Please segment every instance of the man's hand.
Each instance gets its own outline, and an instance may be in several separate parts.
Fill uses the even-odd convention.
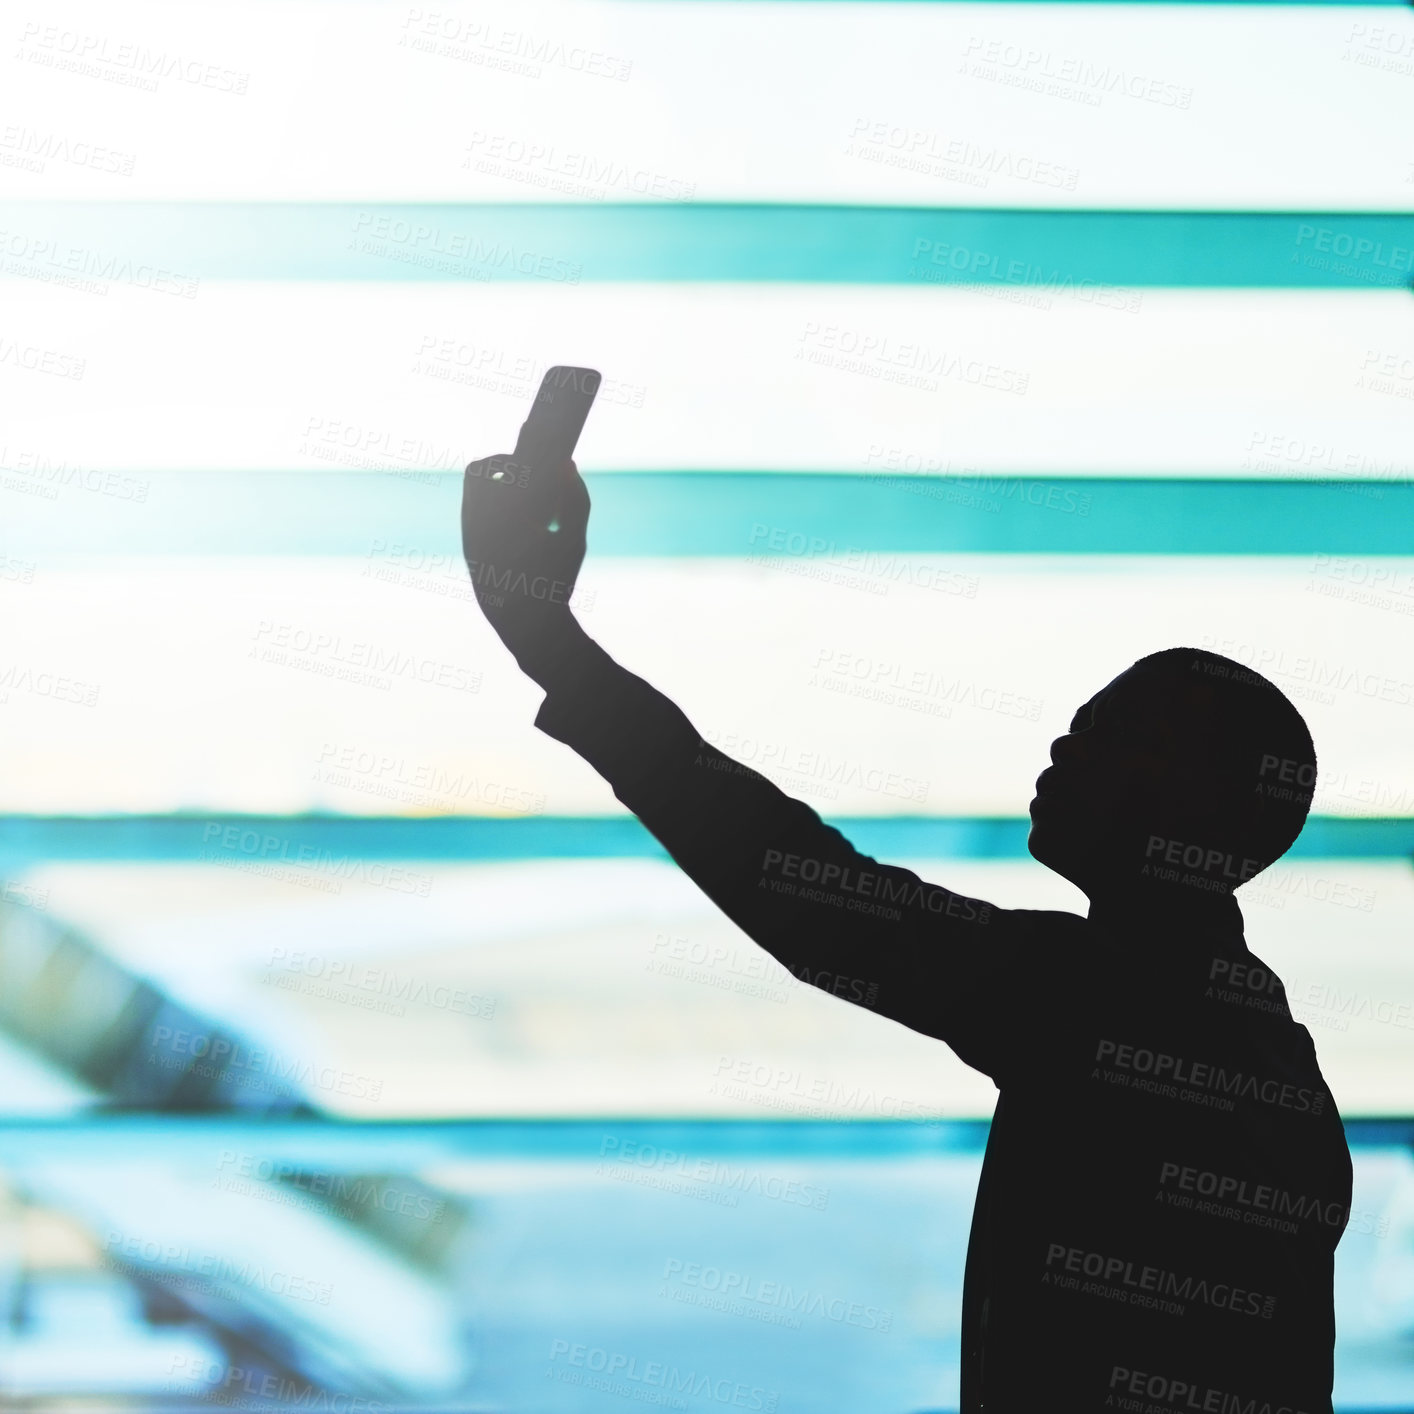
[[[477,600],[490,623],[525,672],[539,681],[574,622],[568,603],[584,556],[590,503],[587,489],[572,460],[553,468],[533,468],[506,454],[475,461],[466,468],[462,508],[463,548]]]

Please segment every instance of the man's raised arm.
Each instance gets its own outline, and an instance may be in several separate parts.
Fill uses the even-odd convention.
[[[548,692],[536,718],[537,727],[571,747],[595,768],[691,878],[742,930],[801,980],[948,1042],[967,1061],[991,1073],[993,1048],[1002,1038],[983,1020],[1006,1000],[997,995],[1012,959],[1012,914],[925,882],[910,870],[881,864],[858,851],[809,807],[707,742],[672,700],[618,663],[585,633],[567,606],[585,544],[589,497],[571,463],[527,518],[528,496],[500,491],[507,479],[486,473],[504,457],[468,467],[463,515],[465,552],[481,605],[522,668]]]

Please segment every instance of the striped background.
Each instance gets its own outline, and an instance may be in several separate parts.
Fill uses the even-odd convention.
[[[1140,654],[1182,642],[1208,646],[1266,671],[1308,716],[1322,759],[1316,815],[1293,853],[1241,891],[1252,947],[1281,972],[1351,1131],[1357,1214],[1339,1249],[1336,1408],[1409,1409],[1414,1254],[1414,657],[1414,17],[1405,3],[1051,3],[1047,0],[586,0],[405,4],[384,0],[30,1],[0,17],[0,1137],[0,1269],[24,1296],[0,1346],[0,1389],[24,1397],[203,1398],[263,1363],[389,1408],[587,1410],[595,1397],[545,1361],[575,1343],[727,1376],[801,1411],[954,1409],[963,1246],[993,1086],[936,1043],[783,977],[685,880],[587,765],[530,726],[542,694],[518,674],[472,604],[456,537],[460,466],[509,445],[546,364],[591,364],[606,378],[578,454],[595,505],[576,611],[611,653],[673,695],[708,738],[817,808],[866,850],[1001,905],[1084,908],[1084,900],[1025,856],[1026,801],[1073,708]],[[662,1298],[665,1260],[706,1263],[891,1308],[892,1334],[821,1322],[793,1331]],[[385,1216],[293,1207],[271,1163],[362,1174],[445,1201],[450,1222],[393,1232]],[[328,1304],[275,1297],[260,1277],[193,1322],[136,1296],[191,1266],[193,1253],[327,1282]],[[829,1190],[819,1210],[676,1180],[677,1163]],[[187,1036],[217,1038],[249,1064],[202,1071]]]
[[[1295,857],[1307,883],[1374,869],[1373,908],[1256,909],[1254,925],[1334,979],[1414,996],[1393,943],[1414,921],[1414,662],[1414,492],[1414,214],[1414,20],[1402,5],[594,2],[430,7],[296,0],[296,4],[71,6],[19,16],[6,34],[0,138],[0,605],[0,861],[11,876],[86,865],[192,863],[207,828],[235,823],[379,859],[527,861],[656,853],[596,775],[529,726],[540,693],[517,676],[468,601],[456,540],[457,467],[509,443],[545,364],[589,363],[607,379],[579,452],[595,505],[580,617],[618,658],[670,691],[708,735],[891,859],[992,861],[999,901],[1076,901],[1021,863],[1030,784],[1075,705],[1141,653],[1183,641],[1212,647],[1268,672],[1308,714],[1322,755],[1318,814]],[[1354,1110],[1405,1110],[1414,1097],[1384,1069],[1404,1039],[1387,1028],[1349,1064]],[[1362,963],[1323,952],[1354,929]]]

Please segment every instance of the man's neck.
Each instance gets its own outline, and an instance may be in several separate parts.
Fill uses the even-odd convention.
[[[1136,880],[1121,886],[1097,890],[1090,895],[1089,922],[1106,930],[1174,936],[1175,940],[1200,935],[1229,935],[1240,941],[1244,930],[1241,910],[1231,890],[1225,887],[1203,888],[1200,883],[1176,883]]]

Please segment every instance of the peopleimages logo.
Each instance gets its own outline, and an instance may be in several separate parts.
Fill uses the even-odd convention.
[[[1310,242],[1317,251],[1381,266],[1397,274],[1414,271],[1414,247],[1397,245],[1344,231],[1302,223],[1298,227],[1296,246],[1303,246]]]
[[[728,1161],[694,1156],[635,1140],[606,1135],[601,1142],[599,1153],[603,1161],[595,1171],[613,1177],[619,1176],[618,1170],[636,1170],[670,1179],[671,1184],[652,1184],[648,1186],[671,1187],[680,1183],[721,1189],[722,1206],[738,1206],[740,1196],[744,1194],[819,1210],[828,1208],[830,1192],[828,1187],[806,1183],[769,1171],[733,1164]],[[700,1192],[689,1196],[706,1196]]]
[[[779,1406],[779,1392],[726,1377],[718,1377],[695,1368],[685,1370],[664,1361],[644,1360],[638,1355],[556,1338],[552,1343],[550,1358],[552,1367],[561,1362],[573,1371],[601,1377],[597,1380],[566,1380],[650,1403],[662,1403],[676,1395],[709,1400],[736,1408],[770,1414]],[[680,1398],[670,1407],[687,1408]]]
[[[377,1400],[325,1388],[315,1391],[301,1379],[274,1374],[261,1368],[249,1368],[201,1354],[175,1354],[169,1367],[171,1383],[200,1381],[211,1387],[205,1395],[216,1407],[254,1410],[266,1414],[279,1410],[317,1411],[321,1414],[392,1414],[394,1406]]]
[[[885,902],[982,923],[990,920],[990,906],[919,880],[856,869],[851,866],[767,848],[762,863],[763,874],[777,873],[787,879],[798,879],[808,884],[818,883],[821,889],[879,899]]]
[[[253,1261],[230,1259],[219,1254],[194,1251],[188,1244],[164,1243],[111,1230],[104,1240],[104,1250],[116,1259],[146,1268],[156,1279],[173,1286],[190,1285],[196,1289],[212,1290],[227,1285],[257,1289],[263,1292],[322,1305],[330,1304],[333,1288],[331,1283],[275,1268],[268,1269]]]
[[[671,1258],[664,1263],[663,1280],[695,1292],[721,1297],[725,1304],[717,1307],[738,1314],[758,1315],[752,1306],[781,1311],[792,1316],[809,1315],[868,1329],[890,1331],[893,1321],[893,1311],[820,1292],[809,1288],[797,1289],[786,1283],[743,1272]],[[681,1292],[665,1288],[659,1293],[683,1300]]]
[[[318,1205],[307,1202],[305,1195],[338,1206],[377,1210],[435,1224],[442,1222],[447,1206],[446,1200],[367,1175],[351,1175],[330,1170],[307,1169],[297,1164],[260,1154],[222,1148],[211,1186],[225,1191],[319,1211]]]
[[[1231,1108],[1231,1099],[1223,1103],[1225,1096],[1247,1099],[1315,1115],[1322,1113],[1326,1096],[1321,1092],[1274,1079],[1266,1079],[1211,1063],[1190,1061],[1161,1051],[1100,1039],[1094,1059],[1116,1074],[1103,1076],[1107,1080],[1126,1081],[1132,1076],[1159,1083],[1161,1091],[1181,1098],[1181,1087],[1206,1094],[1218,1107]]]
[[[1113,94],[1172,108],[1188,110],[1195,90],[1160,78],[1099,63],[1079,55],[1065,55],[975,34],[969,37],[958,72],[994,81],[1009,81],[1015,86],[1083,101],[1092,106],[1100,105],[1105,95]]]
[[[1190,1381],[1116,1365],[1112,1370],[1108,1387],[1112,1392],[1104,1402],[1122,1410],[1158,1411],[1159,1405],[1143,1401],[1162,1401],[1172,1411],[1200,1411],[1204,1414],[1307,1414],[1304,1410],[1291,1405],[1237,1395]]]
[[[1352,1210],[1345,1204],[1308,1195],[1294,1194],[1277,1186],[1223,1174],[1171,1161],[1163,1161],[1158,1186],[1174,1195],[1183,1194],[1213,1201],[1206,1207],[1220,1210],[1225,1204],[1239,1210],[1245,1223],[1293,1233],[1298,1231],[1296,1223],[1288,1220],[1313,1221],[1339,1230],[1345,1228]]]
[[[1048,1246],[1043,1284],[1109,1298],[1124,1292],[1130,1304],[1152,1307],[1170,1314],[1183,1314],[1183,1302],[1191,1302],[1234,1313],[1272,1319],[1277,1297],[1248,1290],[1228,1282],[1174,1272],[1128,1259],[1052,1242]],[[1082,1285],[1078,1279],[1082,1276],[1092,1279]]]
[[[1215,848],[1205,849],[1202,845],[1151,835],[1146,848],[1146,859],[1151,860],[1158,852],[1165,863],[1213,873],[1221,864],[1221,876],[1238,884],[1246,882],[1262,869],[1262,861],[1244,858],[1239,865],[1235,856]]]

